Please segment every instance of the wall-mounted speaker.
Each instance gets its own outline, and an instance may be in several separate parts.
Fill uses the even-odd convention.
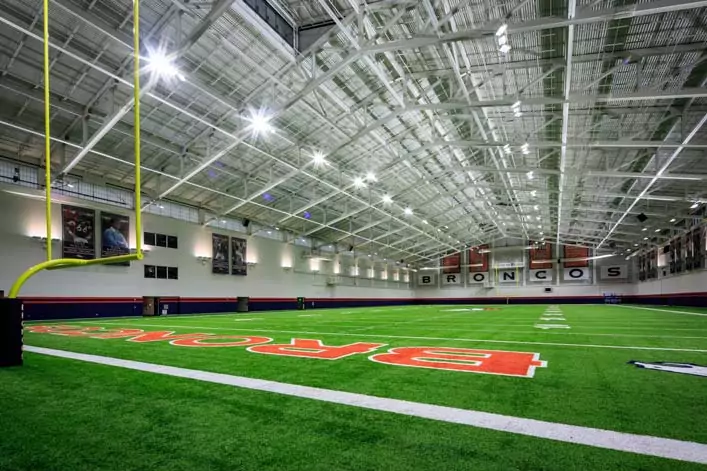
[[[247,228],[250,224],[252,222],[248,219],[243,219],[243,226]]]
[[[649,218],[643,213],[640,213],[640,214],[636,216],[639,222],[643,223],[644,222]]]
[[[349,245],[348,250],[349,252],[353,252],[354,251],[354,247],[353,245]]]

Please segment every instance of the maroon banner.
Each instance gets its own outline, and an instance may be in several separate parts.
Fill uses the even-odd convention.
[[[589,257],[589,249],[585,247],[571,246],[565,245],[564,248],[564,258],[574,259],[575,258],[585,258]],[[586,267],[589,265],[588,260],[578,261],[564,262],[564,267],[568,268],[571,267]]]
[[[552,261],[553,257],[552,250],[552,244],[546,243],[539,244],[531,241],[530,245],[534,247],[530,251],[530,269],[551,269],[553,266]],[[541,262],[548,260],[550,262]]]
[[[482,246],[473,247],[469,249],[469,272],[488,272],[488,253],[479,253],[483,250],[488,250],[489,245],[480,245]]]
[[[442,273],[460,273],[461,265],[461,253],[455,253],[457,254],[448,255],[442,258]]]

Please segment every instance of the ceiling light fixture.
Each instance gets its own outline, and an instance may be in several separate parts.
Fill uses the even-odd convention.
[[[411,215],[413,214],[413,210],[411,208],[407,207],[406,209],[405,207],[404,213],[407,215]]]
[[[655,231],[657,233],[661,231],[661,229],[655,229],[654,233]]]
[[[324,153],[320,151],[315,151],[312,157],[315,165],[321,165],[326,164],[326,161]]]
[[[694,202],[690,207],[690,209],[696,209],[698,207],[700,203],[698,202]]]
[[[383,203],[388,204],[392,203],[392,201],[393,201],[391,196],[387,194],[384,194],[382,198]]]
[[[376,175],[372,172],[368,172],[366,176],[366,180],[370,182],[374,182],[377,181]]]
[[[647,229],[648,228],[644,227],[643,226],[642,231],[647,231]]]
[[[506,44],[502,44],[499,49],[501,53],[505,53],[504,54],[508,53],[511,49],[510,45]]]
[[[526,141],[521,147],[521,150],[524,155],[530,154],[529,153],[529,145]]]
[[[428,224],[428,222],[427,221],[423,219],[422,222],[424,224]]]
[[[254,135],[266,134],[273,130],[270,121],[271,117],[267,115],[264,111],[258,111],[256,112],[252,112],[249,120],[251,124],[249,126],[252,131]]]
[[[508,27],[507,23],[504,23],[500,25],[496,32],[496,36],[500,37],[501,36],[505,35],[506,32]]]
[[[534,174],[533,171],[529,171],[528,173],[527,171],[527,177],[530,181],[531,180],[534,178]]]
[[[148,64],[147,69],[158,78],[169,79],[177,78],[181,81],[185,81],[185,77],[179,72],[179,70],[174,63],[172,58],[162,49],[158,49],[153,51],[148,51],[149,56],[147,59]]]
[[[364,178],[360,177],[356,177],[353,183],[355,187],[360,188],[364,187],[366,186]]]

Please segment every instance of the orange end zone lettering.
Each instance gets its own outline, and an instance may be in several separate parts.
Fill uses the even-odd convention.
[[[251,336],[250,337],[246,336],[232,335],[234,336],[215,336],[202,338],[186,339],[174,340],[170,342],[171,345],[187,347],[230,347],[256,345],[271,342],[273,339],[265,337]],[[241,339],[240,341],[230,342],[212,342],[212,340],[220,340],[223,339]],[[204,341],[208,339],[208,343]]]
[[[331,346],[323,345],[320,340],[312,339],[303,339],[293,338],[290,344],[275,344],[249,347],[247,350],[251,352],[274,355],[311,358],[330,360],[336,360],[356,354],[369,353],[387,344],[375,343],[357,343],[340,346]]]
[[[535,353],[438,347],[402,347],[390,349],[388,353],[372,355],[369,359],[379,363],[402,366],[477,373],[521,377],[533,377],[536,367],[546,367],[547,362],[539,360],[539,354]]]
[[[151,332],[146,332],[128,339],[127,341],[132,342],[141,343],[161,341],[171,341],[183,339],[203,339],[212,336],[213,334],[202,333],[180,334],[173,335],[174,331],[155,331]]]

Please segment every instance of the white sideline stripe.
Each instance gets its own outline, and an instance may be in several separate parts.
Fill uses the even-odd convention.
[[[680,314],[707,317],[707,313],[697,313],[684,311],[670,310],[665,309],[651,308],[636,306],[615,305],[613,306],[633,309],[637,309],[653,311]]]
[[[671,351],[701,353],[707,353],[707,350],[697,349],[685,349],[637,346],[624,346],[580,344],[524,341],[455,338],[439,337],[406,336],[379,334],[344,333],[336,332],[324,332],[302,331],[259,329],[241,329],[197,326],[189,325],[188,328],[211,330],[222,330],[298,334],[309,334],[363,337],[408,339],[419,340],[446,340],[467,342],[490,343],[512,344],[535,345],[560,346],[590,348],[601,348],[658,351]],[[162,327],[185,329],[183,325],[179,326],[163,324],[130,324],[93,321],[91,322],[84,322],[84,324],[101,324],[131,326]]]
[[[707,444],[634,434],[549,422],[490,413],[373,396],[271,381],[154,364],[29,346],[25,346],[24,350],[29,352],[123,368],[261,391],[410,416],[559,441],[689,462],[707,464]]]
[[[250,321],[259,320],[263,320],[263,318],[235,318],[237,319],[233,319],[233,321]]]

